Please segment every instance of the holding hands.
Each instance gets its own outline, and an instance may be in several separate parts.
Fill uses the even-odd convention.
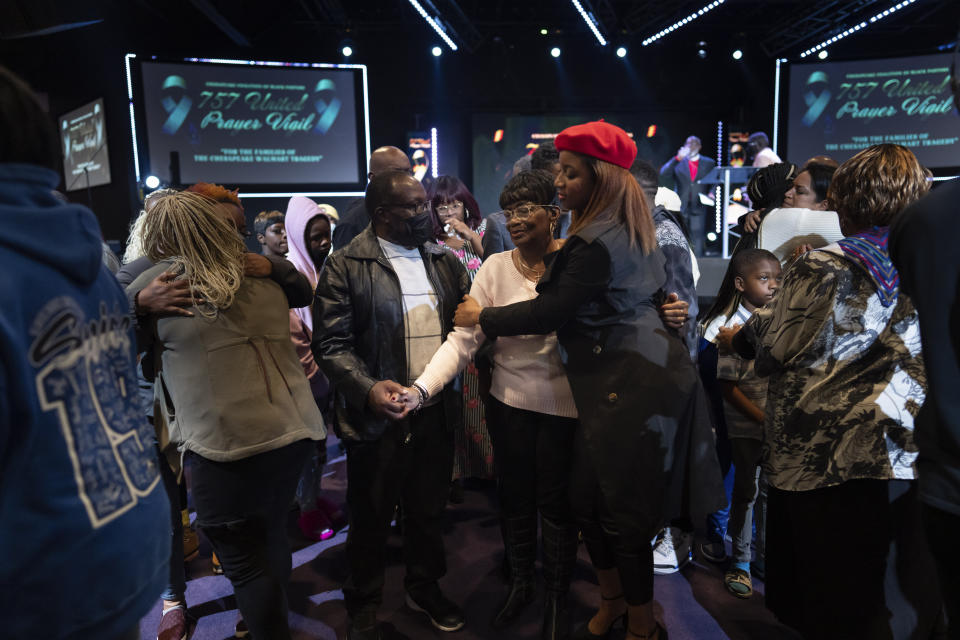
[[[418,400],[415,389],[413,393],[414,407],[408,405],[410,390],[392,380],[383,380],[375,384],[369,391],[367,401],[371,411],[380,416],[395,421],[400,420],[408,415],[411,409],[415,407]]]

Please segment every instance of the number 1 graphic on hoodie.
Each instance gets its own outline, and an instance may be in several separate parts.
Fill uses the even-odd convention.
[[[148,495],[160,480],[155,456],[144,453],[154,439],[139,401],[137,383],[129,363],[130,344],[129,317],[118,309],[109,314],[105,305],[101,304],[100,317],[88,321],[82,309],[69,297],[51,299],[36,316],[30,330],[34,338],[30,352],[31,362],[41,369],[35,379],[42,410],[56,412],[74,469],[79,495],[94,529],[104,525],[136,505],[138,498]]]

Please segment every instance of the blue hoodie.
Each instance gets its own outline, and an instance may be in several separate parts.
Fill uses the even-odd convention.
[[[135,341],[124,291],[102,263],[101,235],[95,216],[83,206],[61,203],[51,194],[59,179],[53,171],[35,166],[0,163],[0,447],[0,616],[3,638],[112,638],[134,627],[156,601],[165,583],[171,540],[168,502],[160,483],[153,433],[145,419],[137,396]]]

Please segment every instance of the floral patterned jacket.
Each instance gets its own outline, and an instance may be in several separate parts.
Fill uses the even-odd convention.
[[[917,312],[907,295],[885,293],[870,274],[870,269],[836,244],[805,254],[787,269],[778,297],[752,317],[734,343],[738,348],[746,342],[755,349],[757,375],[770,376],[766,411],[764,468],[772,485],[780,490],[803,491],[836,485],[852,479],[914,479],[917,451],[913,436],[914,419],[924,401],[927,385],[922,356]],[[884,242],[880,255],[887,256]]]

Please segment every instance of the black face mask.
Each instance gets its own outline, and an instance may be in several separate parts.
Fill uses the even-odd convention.
[[[434,235],[433,222],[431,213],[428,211],[413,216],[404,220],[406,236],[405,240],[410,243],[410,246],[419,246],[433,239]]]

